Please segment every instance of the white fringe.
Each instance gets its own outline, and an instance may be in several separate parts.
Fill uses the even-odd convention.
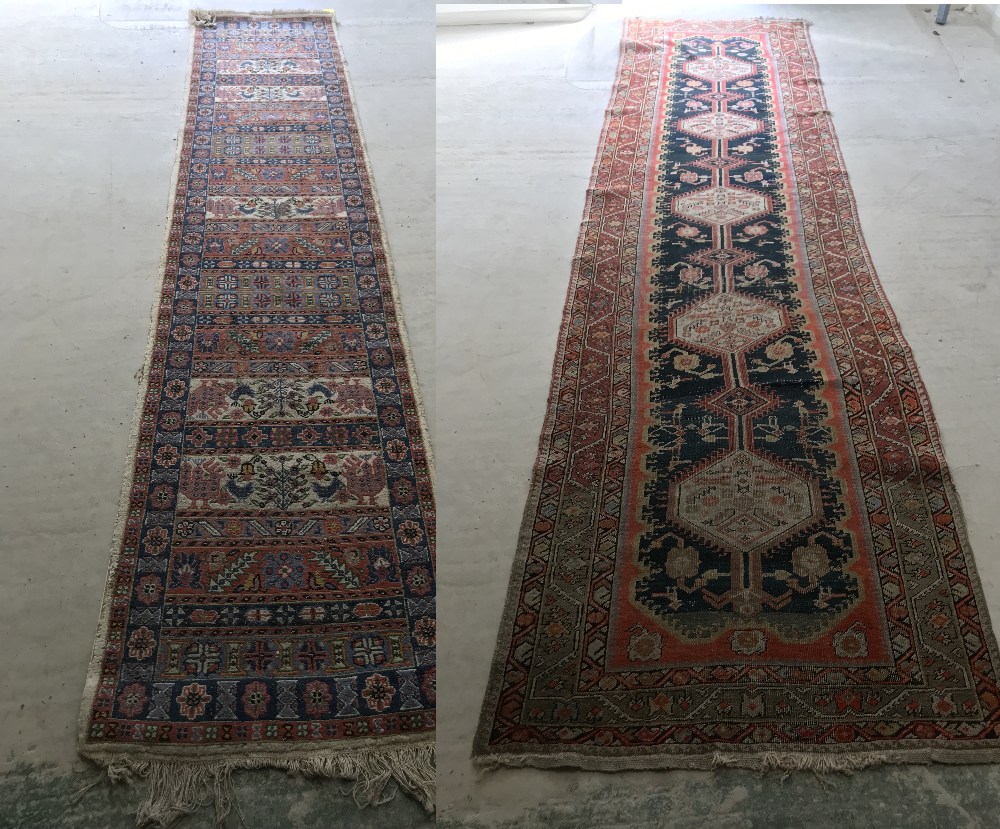
[[[201,28],[215,28],[216,24],[216,17],[214,12],[202,10],[190,10],[189,15],[189,21],[190,25]]]
[[[350,791],[359,807],[382,805],[394,798],[397,786],[390,785],[393,781],[418,800],[428,812],[433,813],[435,792],[434,744],[428,743],[415,746],[385,748],[368,747],[349,753],[324,753],[301,755],[267,755],[233,758],[172,760],[131,758],[125,755],[94,757],[95,761],[105,766],[107,777],[113,783],[146,783],[147,793],[136,814],[137,826],[166,829],[184,815],[214,803],[216,825],[221,826],[234,808],[245,825],[232,782],[233,771],[269,768],[282,769],[291,774],[354,781]]]
[[[484,773],[505,768],[573,768],[601,772],[646,771],[681,769],[708,771],[724,768],[745,769],[763,774],[777,772],[783,778],[794,772],[811,772],[824,784],[835,774],[849,775],[869,767],[891,764],[1000,764],[1000,747],[983,745],[985,740],[972,745],[952,746],[868,746],[818,746],[793,750],[713,750],[709,745],[686,751],[690,746],[648,754],[587,753],[570,751],[518,752],[476,751],[473,756],[473,765]]]
[[[198,28],[216,28],[218,17],[251,18],[277,18],[300,17],[333,17],[335,12],[331,9],[311,10],[289,10],[277,9],[270,11],[255,11],[199,10],[189,10],[189,24]]]
[[[712,758],[712,768],[728,767],[749,768],[763,772],[771,770],[798,771],[811,771],[818,774],[835,773],[851,774],[855,771],[891,762],[890,756],[883,752],[839,753],[805,752],[784,752],[770,751],[752,754],[749,762],[746,756],[721,753],[716,753]]]

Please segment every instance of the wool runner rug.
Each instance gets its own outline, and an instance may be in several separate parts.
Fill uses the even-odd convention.
[[[804,22],[745,20],[728,22],[628,21],[573,268],[542,439],[475,752],[479,765],[575,766],[596,769],[738,766],[841,770],[888,762],[979,762],[1000,760],[998,654],[933,415],[911,354],[871,266]]]
[[[150,789],[139,820],[165,824],[214,794],[222,816],[232,804],[231,771],[264,766],[352,780],[360,804],[381,803],[398,784],[432,809],[435,688],[434,511],[425,439],[380,218],[350,89],[330,15],[303,14],[253,15],[199,13],[194,17],[193,70],[160,291],[136,422],[133,465],[124,492],[110,572],[82,713],[81,753],[107,768],[110,778],[144,777]]]

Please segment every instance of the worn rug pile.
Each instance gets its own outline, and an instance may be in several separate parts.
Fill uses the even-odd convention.
[[[232,805],[231,772],[242,768],[277,767],[312,775],[352,779],[358,802],[371,805],[389,797],[392,778],[431,809],[434,789],[435,640],[432,497],[427,452],[377,206],[332,18],[322,15],[249,16],[197,13],[189,100],[160,290],[137,417],[134,446],[81,721],[81,753],[105,767],[112,780],[141,777],[149,786],[138,820],[165,825],[214,795],[220,820]]]
[[[804,23],[796,21],[670,22],[628,21],[574,263],[542,438],[475,752],[479,765],[575,766],[596,769],[739,766],[846,770],[886,762],[979,762],[1000,760],[998,653],[933,415],[910,351],[872,269]]]

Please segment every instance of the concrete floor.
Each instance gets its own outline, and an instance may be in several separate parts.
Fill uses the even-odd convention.
[[[614,65],[618,20],[645,7],[604,5],[580,25],[451,28],[438,37],[438,299],[435,336],[432,9],[424,0],[341,0],[335,4],[383,208],[436,453],[441,524],[439,796],[444,825],[473,829],[527,827],[991,827],[1000,790],[1000,767],[888,768],[820,783],[810,776],[761,777],[746,772],[627,774],[513,771],[477,776],[468,759],[539,431],[569,266]],[[0,50],[8,73],[0,90],[0,153],[6,161],[0,242],[0,486],[0,631],[0,827],[130,827],[136,792],[100,786],[74,802],[71,796],[94,776],[75,754],[76,718],[103,585],[132,409],[154,290],[188,57],[187,3],[170,0],[55,0],[27,5],[1,0]],[[954,11],[948,27],[936,28],[921,6],[688,6],[659,2],[652,16],[727,17],[761,14],[808,17],[872,255],[929,387],[965,508],[992,615],[1000,620],[999,443],[992,425],[1000,404],[1000,332],[993,323],[1000,293],[1000,42],[970,14]],[[358,811],[333,787],[267,773],[237,782],[250,827],[341,827],[429,826],[415,802],[402,796],[381,809]],[[224,7],[248,9],[278,6],[226,0]],[[212,825],[205,812],[185,821],[186,828]],[[294,0],[293,7],[322,7],[332,0]]]
[[[3,0],[0,45],[6,76],[0,88],[0,150],[4,172],[0,250],[0,489],[0,566],[0,827],[132,827],[136,792],[124,787],[98,787],[74,804],[69,797],[96,775],[74,752],[78,712],[105,579],[133,408],[154,295],[178,132],[183,122],[191,31],[186,22],[189,3],[175,0],[55,0],[26,4]],[[434,380],[434,110],[433,7],[425,0],[337,1],[339,26],[386,222],[419,382],[433,423]],[[337,785],[291,781],[274,772],[265,777],[241,776],[238,786],[250,827],[329,827],[332,813],[343,827],[429,826],[419,805],[405,796],[378,810],[358,811]],[[278,3],[225,0],[223,8],[270,9]],[[330,0],[295,0],[291,8],[324,8]],[[206,811],[183,823],[192,828],[213,825]]]
[[[871,254],[929,388],[960,493],[993,617],[1000,621],[999,441],[994,423],[1000,406],[1000,329],[995,324],[1000,288],[1000,45],[985,23],[956,8],[947,27],[934,27],[932,14],[917,6],[718,6],[624,1],[624,7],[602,6],[581,24],[453,27],[438,34],[438,393],[447,406],[439,406],[437,456],[440,519],[439,700],[439,815],[452,827],[851,827],[997,827],[1000,767],[890,767],[821,782],[806,774],[784,780],[743,771],[598,774],[570,771],[507,770],[479,776],[468,761],[542,421],[557,331],[588,180],[614,70],[620,20],[624,15],[723,18],[763,15],[808,18]]]

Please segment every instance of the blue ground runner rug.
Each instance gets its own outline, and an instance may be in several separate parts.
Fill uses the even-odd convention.
[[[220,816],[231,807],[230,774],[237,769],[271,767],[352,780],[359,803],[379,803],[392,794],[391,778],[432,809],[435,698],[434,515],[427,448],[371,179],[331,16],[304,14],[258,16],[195,13],[193,71],[160,290],[134,435],[134,449],[81,720],[81,752],[106,768],[111,779],[144,778],[149,790],[139,821],[166,824],[214,795]]]

